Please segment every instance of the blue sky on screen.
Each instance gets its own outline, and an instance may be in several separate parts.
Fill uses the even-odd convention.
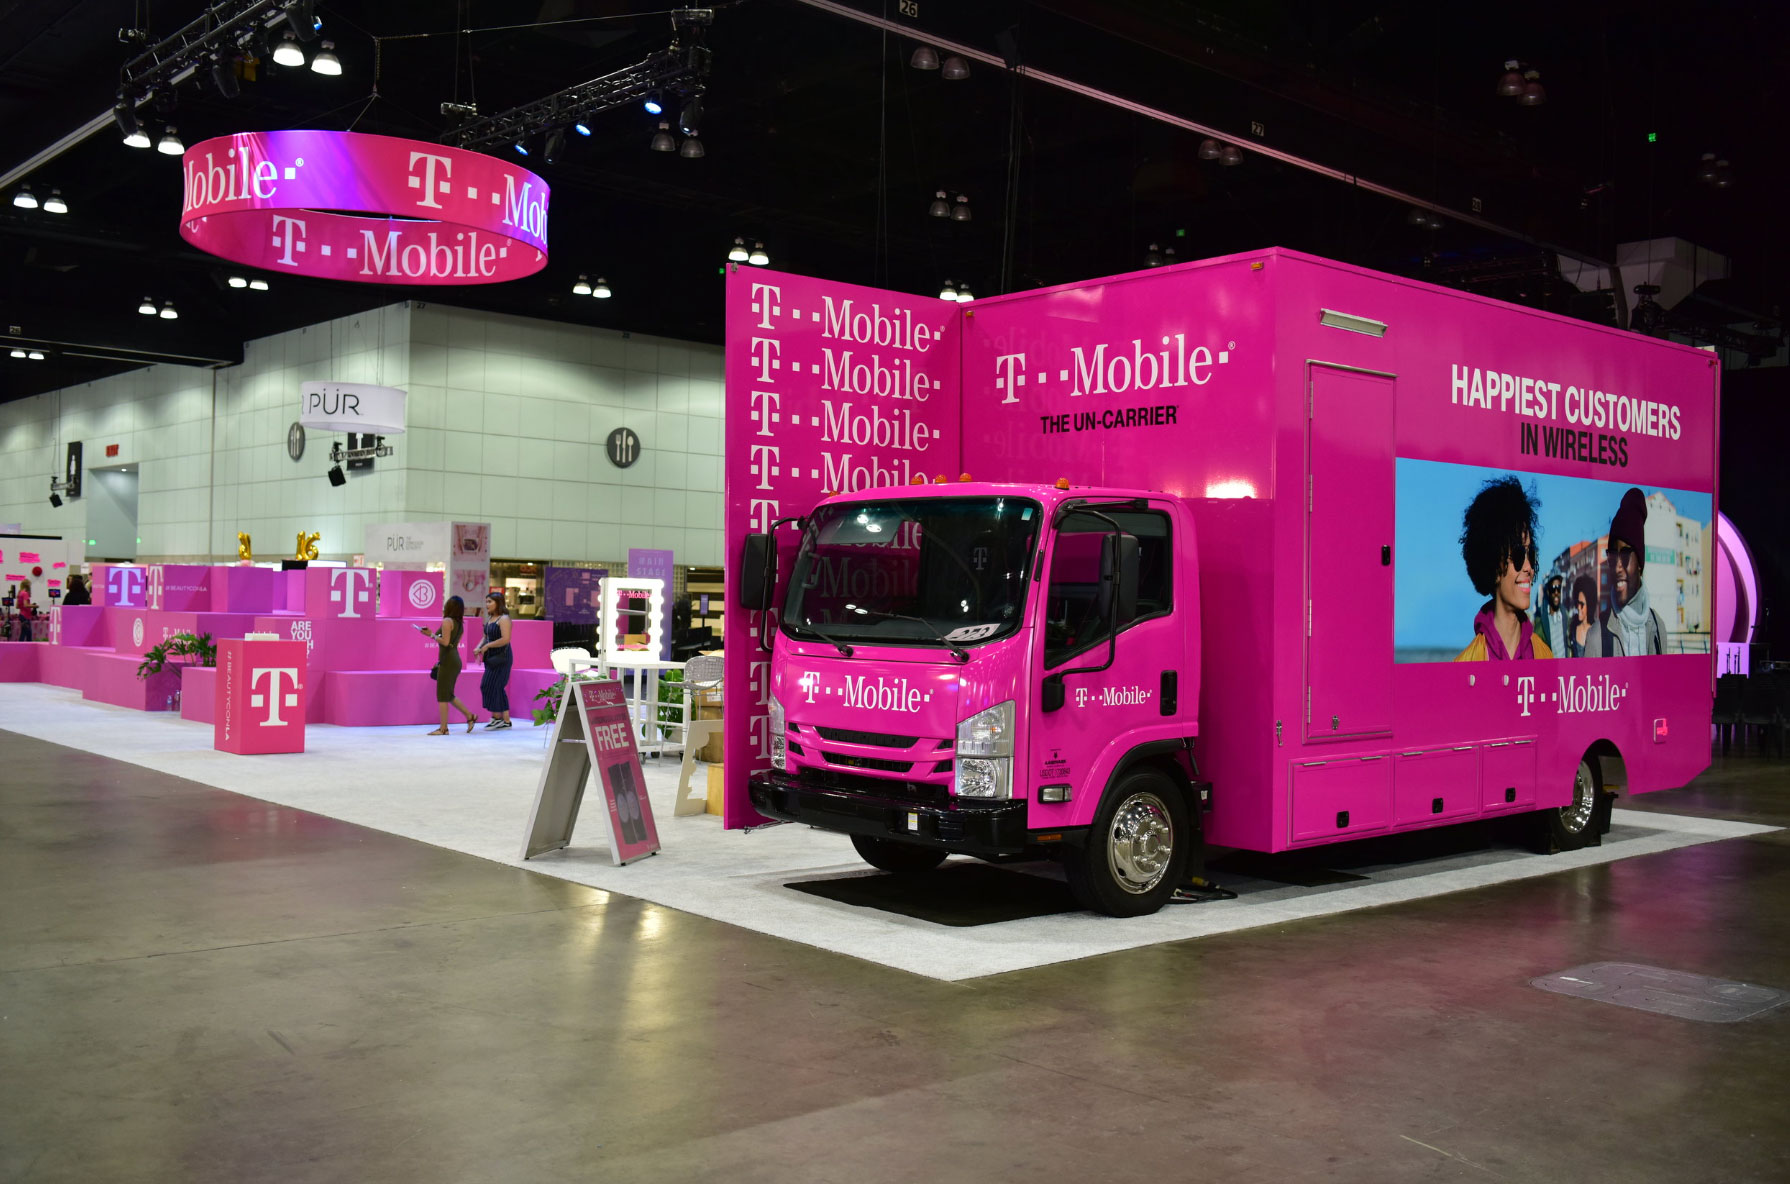
[[[1511,470],[1401,458],[1397,460],[1397,504],[1395,534],[1395,648],[1464,646],[1472,637],[1472,618],[1486,599],[1474,590],[1464,568],[1459,541],[1465,509],[1487,480],[1513,472],[1540,500],[1541,535],[1537,544],[1544,578],[1555,557],[1572,544],[1604,535],[1625,491],[1634,486],[1647,495],[1662,489],[1683,517],[1696,520],[1708,530],[1712,501],[1710,495],[1629,482],[1516,472]]]

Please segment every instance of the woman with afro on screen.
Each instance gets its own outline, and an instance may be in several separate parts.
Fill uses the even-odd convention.
[[[1554,656],[1546,641],[1536,636],[1528,616],[1538,560],[1536,544],[1538,499],[1524,489],[1516,477],[1508,475],[1487,481],[1465,511],[1460,542],[1467,573],[1478,593],[1491,597],[1474,618],[1474,640],[1457,656],[1456,661],[1550,658]]]

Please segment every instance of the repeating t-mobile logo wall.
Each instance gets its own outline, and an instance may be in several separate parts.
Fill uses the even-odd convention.
[[[767,531],[777,519],[806,514],[823,494],[909,485],[915,478],[956,480],[960,471],[958,362],[962,312],[956,305],[926,297],[834,283],[753,268],[735,268],[728,278],[726,476],[726,561],[730,590],[737,585],[739,549],[746,534]],[[752,819],[745,792],[746,776],[768,762],[769,663],[757,640],[763,621],[757,612],[733,611],[725,616],[727,681],[748,691],[744,706],[725,713],[727,782],[723,822],[734,827]],[[797,540],[794,530],[778,535],[786,552]]]

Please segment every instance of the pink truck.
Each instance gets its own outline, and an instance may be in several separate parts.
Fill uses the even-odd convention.
[[[1278,249],[946,308],[884,293],[872,319],[867,291],[757,272],[735,292],[758,372],[729,375],[729,395],[815,434],[757,454],[750,480],[729,478],[730,500],[757,508],[732,534],[738,647],[763,667],[764,720],[728,756],[763,766],[740,779],[755,813],[846,833],[869,863],[895,873],[925,872],[948,855],[1058,859],[1083,905],[1119,917],[1156,911],[1213,846],[1275,852],[1471,820],[1522,815],[1546,851],[1598,843],[1614,795],[1681,786],[1708,765],[1719,367],[1709,353]],[[797,456],[823,488],[765,493]],[[803,305],[770,353],[772,311]]]

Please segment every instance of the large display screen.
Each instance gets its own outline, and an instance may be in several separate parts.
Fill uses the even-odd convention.
[[[1395,655],[1398,662],[1436,662],[1487,658],[1599,657],[1710,652],[1712,619],[1709,561],[1714,543],[1711,495],[1649,485],[1398,458],[1395,540]],[[1529,624],[1516,653],[1509,653],[1497,624],[1514,620]]]

